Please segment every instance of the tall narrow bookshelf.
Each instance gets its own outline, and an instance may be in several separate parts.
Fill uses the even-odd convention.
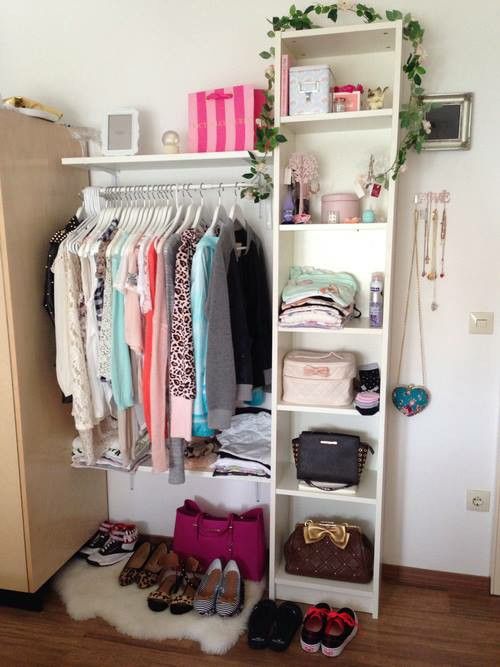
[[[384,110],[283,117],[276,121],[287,140],[274,153],[273,248],[273,435],[272,442],[273,470],[271,483],[270,596],[309,603],[326,601],[337,607],[347,605],[378,617],[379,601],[387,402],[390,398],[387,383],[390,337],[391,291],[396,184],[391,181],[389,189],[381,194],[374,208],[378,222],[355,225],[320,225],[321,195],[311,201],[312,225],[281,225],[282,201],[287,189],[282,183],[290,154],[296,151],[313,153],[318,157],[322,195],[332,192],[352,192],[356,178],[367,169],[370,154],[385,158],[388,166],[397,154],[402,53],[402,24],[398,21],[282,32],[276,39],[276,109],[280,110],[280,66],[282,53],[289,53],[297,65],[330,64],[338,85],[361,82],[367,87],[388,86]],[[358,364],[378,362],[381,374],[380,412],[372,416],[362,416],[351,405],[336,409],[287,404],[282,401],[282,372],[284,354],[293,349],[355,352]],[[295,524],[309,518],[327,518],[359,525],[374,544],[374,578],[370,584],[355,584],[286,574],[283,547]],[[278,325],[281,294],[292,265],[307,265],[337,271],[348,271],[356,277],[361,287],[355,300],[364,317],[339,330],[331,331],[310,329],[290,331]],[[358,434],[375,449],[375,454],[369,457],[356,495],[351,496],[299,490],[293,459],[291,442],[301,431],[315,429]],[[370,329],[368,319],[370,277],[376,271],[384,271],[384,320],[382,329]]]

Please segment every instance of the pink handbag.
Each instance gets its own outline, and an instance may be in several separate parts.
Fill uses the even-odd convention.
[[[198,92],[189,94],[188,99],[189,129],[189,152],[217,152],[251,150],[255,149],[256,119],[260,115],[265,99],[265,92],[250,85],[240,85],[236,86]]]
[[[230,559],[234,559],[237,563],[244,579],[259,581],[263,578],[265,569],[265,535],[262,508],[254,508],[240,515],[231,514],[223,518],[215,517],[201,511],[197,503],[191,500],[185,500],[184,506],[177,508],[173,542],[173,550],[182,557],[195,556],[205,570],[214,558],[221,558],[223,565]]]

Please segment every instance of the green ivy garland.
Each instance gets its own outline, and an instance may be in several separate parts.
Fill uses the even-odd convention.
[[[411,44],[412,49],[402,69],[410,82],[410,95],[408,103],[403,105],[400,114],[400,126],[407,131],[399,145],[397,155],[391,166],[386,171],[376,175],[376,181],[388,187],[390,178],[396,180],[400,172],[406,169],[407,152],[413,149],[419,154],[430,131],[430,124],[424,117],[430,106],[423,103],[424,88],[422,86],[422,79],[426,71],[421,63],[426,55],[422,46],[424,30],[418,21],[414,19],[410,13],[403,15],[399,10],[386,10],[385,18],[390,21],[403,20],[403,38]],[[266,199],[270,196],[273,186],[272,179],[267,169],[266,158],[279,144],[288,141],[275,125],[274,114],[274,83],[275,79],[274,66],[270,64],[265,73],[267,82],[266,99],[262,112],[257,120],[256,140],[256,150],[265,155],[259,156],[250,151],[250,169],[242,176],[249,181],[249,185],[241,191],[241,196],[256,202]],[[274,39],[276,32],[289,29],[304,30],[316,27],[311,19],[315,15],[325,15],[332,21],[336,23],[339,11],[351,12],[369,23],[385,19],[375,9],[360,3],[355,3],[348,0],[340,0],[334,4],[312,4],[302,11],[291,5],[288,15],[268,20],[272,27],[267,36]],[[266,60],[272,59],[276,52],[272,45],[267,51],[262,51],[259,55]]]

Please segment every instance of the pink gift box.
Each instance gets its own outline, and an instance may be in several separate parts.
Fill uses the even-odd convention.
[[[349,112],[352,111],[359,111],[361,108],[361,95],[360,91],[348,92],[332,92],[332,100],[334,104],[335,100],[341,98],[345,99],[345,111]]]
[[[216,152],[250,150],[255,149],[256,133],[256,120],[260,114],[265,100],[265,91],[250,85],[239,85],[230,87],[192,93],[188,95],[189,115],[189,152]]]

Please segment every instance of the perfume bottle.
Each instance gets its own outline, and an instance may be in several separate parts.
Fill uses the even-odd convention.
[[[282,214],[282,224],[293,224],[293,218],[295,211],[295,203],[293,191],[293,187],[290,183],[287,187],[287,192],[284,199],[283,203]]]

